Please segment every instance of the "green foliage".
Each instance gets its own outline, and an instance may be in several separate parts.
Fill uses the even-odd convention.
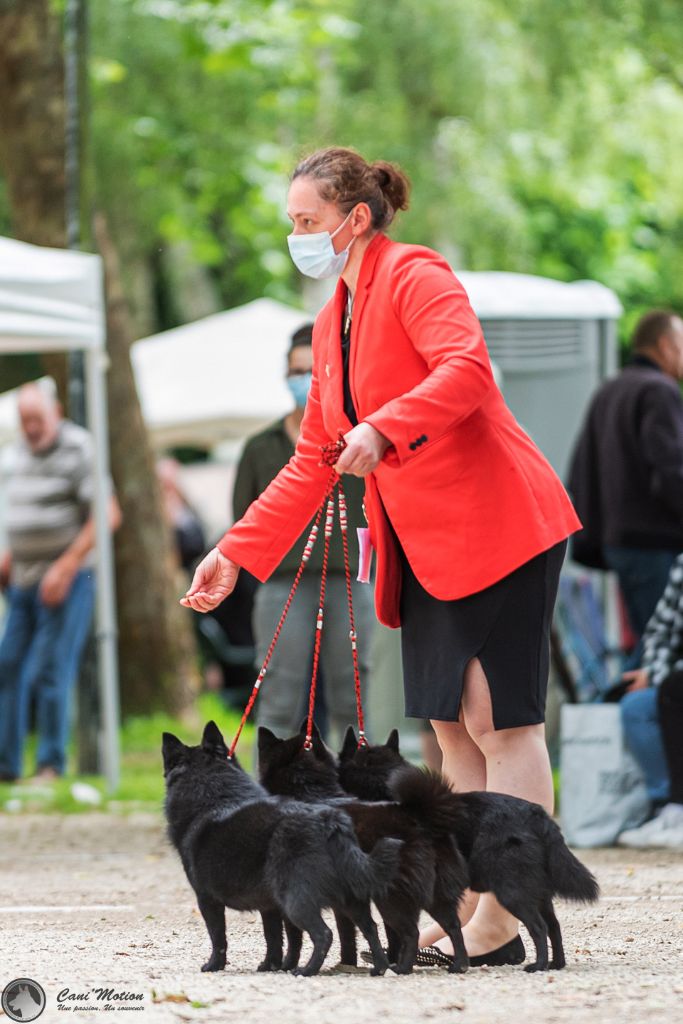
[[[400,161],[414,182],[412,209],[395,226],[395,236],[437,246],[458,266],[522,271],[564,278],[596,277],[617,290],[632,317],[647,305],[683,306],[683,193],[678,184],[683,128],[683,21],[677,0],[569,0],[560,6],[541,0],[376,0],[116,0],[92,0],[92,136],[99,196],[111,216],[131,268],[145,263],[154,275],[164,271],[153,255],[176,242],[189,243],[195,260],[207,269],[226,307],[265,294],[292,299],[301,286],[286,256],[284,207],[288,173],[302,153],[329,143],[352,145],[369,157]]]

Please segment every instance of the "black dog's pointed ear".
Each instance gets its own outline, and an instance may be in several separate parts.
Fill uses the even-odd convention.
[[[182,757],[186,747],[176,736],[165,731],[162,735],[162,753],[165,771],[168,771],[178,763]]]
[[[344,762],[351,759],[354,755],[357,749],[358,744],[355,732],[353,726],[348,726],[344,738],[343,744],[339,756],[340,761]]]
[[[322,742],[322,737],[314,719],[312,726],[312,739]],[[302,722],[299,730],[299,734],[305,737],[307,733],[308,721],[308,717],[305,717]]]
[[[260,756],[269,752],[277,746],[284,742],[278,738],[269,728],[259,725],[257,733],[257,743],[259,755]]]
[[[312,741],[314,754],[326,758],[328,755],[328,751],[322,736],[315,722],[313,722],[312,729]]]
[[[321,734],[314,719],[312,726],[312,731],[311,736],[313,740],[317,740],[322,741]],[[307,732],[308,720],[309,719],[305,718],[302,723],[300,729],[300,734],[305,736]]]
[[[313,720],[311,736],[313,754],[318,758],[327,756],[327,749],[316,723]],[[308,718],[306,716],[300,725],[299,735],[305,738],[307,734]]]
[[[202,738],[202,747],[212,749],[216,748],[227,755],[227,749],[224,738],[215,722],[211,720],[205,726]]]
[[[394,728],[390,733],[385,745],[392,750],[398,754],[399,752],[399,734],[398,729]]]

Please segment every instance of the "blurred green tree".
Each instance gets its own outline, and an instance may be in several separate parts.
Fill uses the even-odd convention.
[[[165,527],[153,456],[142,419],[129,357],[130,336],[125,329],[125,299],[118,287],[112,244],[107,249],[108,286],[107,290],[110,367],[108,375],[112,470],[125,521],[116,539],[120,635],[120,675],[124,711],[183,710],[192,702],[198,680],[193,658],[193,635],[189,616],[178,606],[170,533]],[[13,235],[26,241],[58,247],[65,246],[64,101],[64,77],[61,23],[49,0],[1,0],[0,11],[0,163],[7,186],[8,209]],[[52,361],[47,364],[48,371],[59,374],[61,367]],[[35,364],[24,369],[35,376]]]
[[[516,270],[566,278],[595,276],[616,289],[633,317],[647,304],[681,305],[681,245],[683,202],[676,180],[683,122],[683,73],[680,69],[681,20],[674,0],[571,0],[560,9],[541,0],[395,0],[370,4],[362,0],[120,0],[115,4],[93,0],[93,131],[99,187],[125,258],[140,333],[179,323],[193,314],[173,267],[173,253],[182,248],[182,267],[198,266],[208,282],[207,302],[228,307],[265,293],[292,299],[300,287],[286,256],[283,210],[287,175],[301,152],[329,143],[352,144],[368,156],[399,160],[414,181],[413,208],[396,226],[396,236],[440,247],[457,266]]]

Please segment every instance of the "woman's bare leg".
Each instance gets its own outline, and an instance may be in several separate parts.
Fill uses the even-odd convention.
[[[420,744],[423,763],[431,770],[439,772],[442,768],[442,753],[435,733],[430,724],[422,727],[420,731]]]
[[[485,756],[467,731],[463,718],[457,722],[433,721],[432,724],[442,752],[442,773],[456,792],[466,792],[486,789],[486,761]]]
[[[485,760],[485,789],[513,795],[541,804],[550,814],[553,808],[553,792],[552,777],[543,724],[495,731],[493,723],[490,689],[479,659],[473,659],[466,668],[462,704],[462,719],[468,735]],[[496,949],[514,937],[518,931],[518,921],[501,907],[493,895],[486,893],[480,897],[474,913],[463,930],[467,952],[472,956]],[[458,789],[483,788],[463,785],[471,759],[461,768],[454,748],[454,761],[445,772],[450,779],[461,777]],[[437,944],[447,952],[452,952],[449,941],[445,938]]]
[[[462,722],[445,722],[433,721],[432,723],[442,754],[442,773],[456,791],[482,790],[486,788],[486,765],[484,756],[468,734]],[[460,905],[459,918],[463,925],[472,917],[477,905],[479,895],[468,890]],[[420,948],[426,947],[445,937],[443,929],[438,924],[432,924],[420,933],[419,944]],[[450,951],[450,940],[446,939],[446,950]]]

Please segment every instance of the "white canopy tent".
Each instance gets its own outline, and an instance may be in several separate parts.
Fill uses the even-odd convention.
[[[284,382],[286,354],[293,331],[311,319],[303,312],[268,298],[263,298],[139,341],[133,346],[132,359],[145,419],[157,447],[190,444],[209,447],[222,440],[242,438],[289,411],[292,401]]]
[[[96,255],[40,247],[0,237],[0,354],[68,351],[83,351],[85,358],[86,392],[89,428],[93,436],[95,456],[95,490],[93,510],[96,528],[97,569],[96,574],[97,600],[96,625],[102,717],[104,770],[109,789],[117,788],[119,773],[119,712],[113,565],[111,539],[108,521],[109,492],[108,488],[109,466],[105,375],[106,371],[105,326],[101,262]]]

